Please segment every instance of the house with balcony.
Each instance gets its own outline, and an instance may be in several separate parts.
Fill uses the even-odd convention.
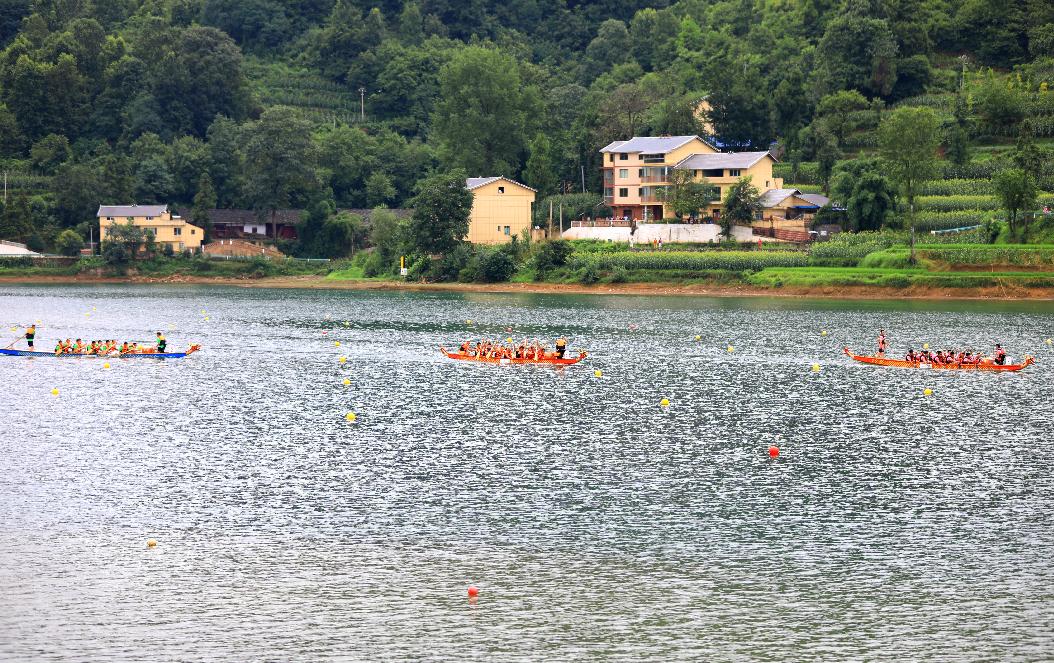
[[[706,181],[718,188],[718,198],[702,214],[716,219],[720,217],[723,198],[728,188],[743,176],[750,176],[754,185],[764,197],[769,190],[782,190],[783,180],[773,176],[772,167],[776,161],[768,151],[723,153],[700,136],[664,136],[660,137],[635,137],[625,141],[615,141],[600,150],[603,156],[602,173],[605,203],[612,209],[615,217],[639,221],[657,221],[675,216],[663,203],[662,189],[669,184],[669,174],[675,170],[690,170],[695,181]]]
[[[100,205],[97,214],[100,232],[99,236],[100,242],[107,241],[111,227],[118,224],[131,224],[153,235],[155,241],[159,247],[170,245],[174,252],[181,252],[185,250],[198,251],[204,238],[204,230],[189,223],[181,217],[171,213],[166,205],[133,205]]]

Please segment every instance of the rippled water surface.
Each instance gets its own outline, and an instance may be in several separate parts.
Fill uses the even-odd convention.
[[[1054,482],[1051,478],[1052,404],[1050,399],[1054,305],[1036,304],[822,302],[792,300],[278,291],[189,287],[6,287],[0,288],[2,330],[39,319],[47,346],[57,335],[147,340],[164,328],[173,348],[200,341],[202,353],[177,361],[58,359],[0,359],[0,658],[15,660],[613,659],[1049,659],[1054,653]],[[1021,373],[1002,375],[884,369],[852,364],[839,353],[843,345],[869,350],[880,326],[900,353],[907,343],[987,349],[1002,341],[1014,355],[1035,354],[1041,363]],[[436,349],[470,336],[567,337],[591,356],[571,369],[471,365],[443,359]],[[478,603],[465,598],[469,584],[481,588]],[[765,452],[775,442],[782,452],[774,461]]]

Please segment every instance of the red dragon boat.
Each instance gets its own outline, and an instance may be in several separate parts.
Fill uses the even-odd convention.
[[[450,352],[440,347],[441,352],[450,359],[475,362],[506,365],[513,364],[535,364],[563,366],[573,365],[584,359],[588,354],[583,350],[577,357],[559,358],[553,356],[549,356],[539,359],[517,358],[479,357],[473,354],[468,354],[460,352]]]
[[[924,368],[936,370],[960,370],[1002,372],[1018,372],[1036,361],[1033,357],[1026,357],[1022,364],[997,364],[990,360],[984,360],[978,364],[933,364],[926,362],[918,362],[874,356],[855,355],[847,347],[842,349],[847,356],[856,361],[867,364],[882,366],[904,368]]]

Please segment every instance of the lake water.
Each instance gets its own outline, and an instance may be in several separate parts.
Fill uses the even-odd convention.
[[[2,287],[1,330],[40,319],[42,346],[61,336],[148,340],[164,329],[174,349],[199,341],[204,351],[184,361],[102,360],[0,358],[0,658],[9,660],[640,659],[892,660],[1049,659],[1054,653],[1054,500],[1051,381],[1054,306],[1048,303],[877,302],[252,290],[209,287]],[[908,344],[990,349],[997,341],[1041,363],[1015,375],[914,371],[854,365],[840,353],[843,345],[870,351],[880,326],[900,354]],[[588,360],[568,369],[476,365],[446,360],[436,350],[471,337],[570,337],[572,349],[589,349]],[[478,603],[466,599],[468,585],[480,587]]]

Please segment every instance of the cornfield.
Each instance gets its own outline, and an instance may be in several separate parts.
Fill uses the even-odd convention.
[[[1039,267],[1054,267],[1054,247],[1042,246],[980,245],[967,245],[959,244],[937,247],[921,246],[918,251],[923,257],[956,265],[1005,265]]]
[[[974,196],[995,194],[990,179],[958,179],[935,180],[924,182],[921,187],[920,196],[946,196],[963,195]]]
[[[783,267],[804,266],[808,264],[808,257],[805,253],[790,251],[710,251],[688,252],[626,252],[574,255],[570,262],[572,269],[592,268],[603,270],[622,268],[628,270],[673,270],[704,271],[709,270],[754,271],[772,267]]]

